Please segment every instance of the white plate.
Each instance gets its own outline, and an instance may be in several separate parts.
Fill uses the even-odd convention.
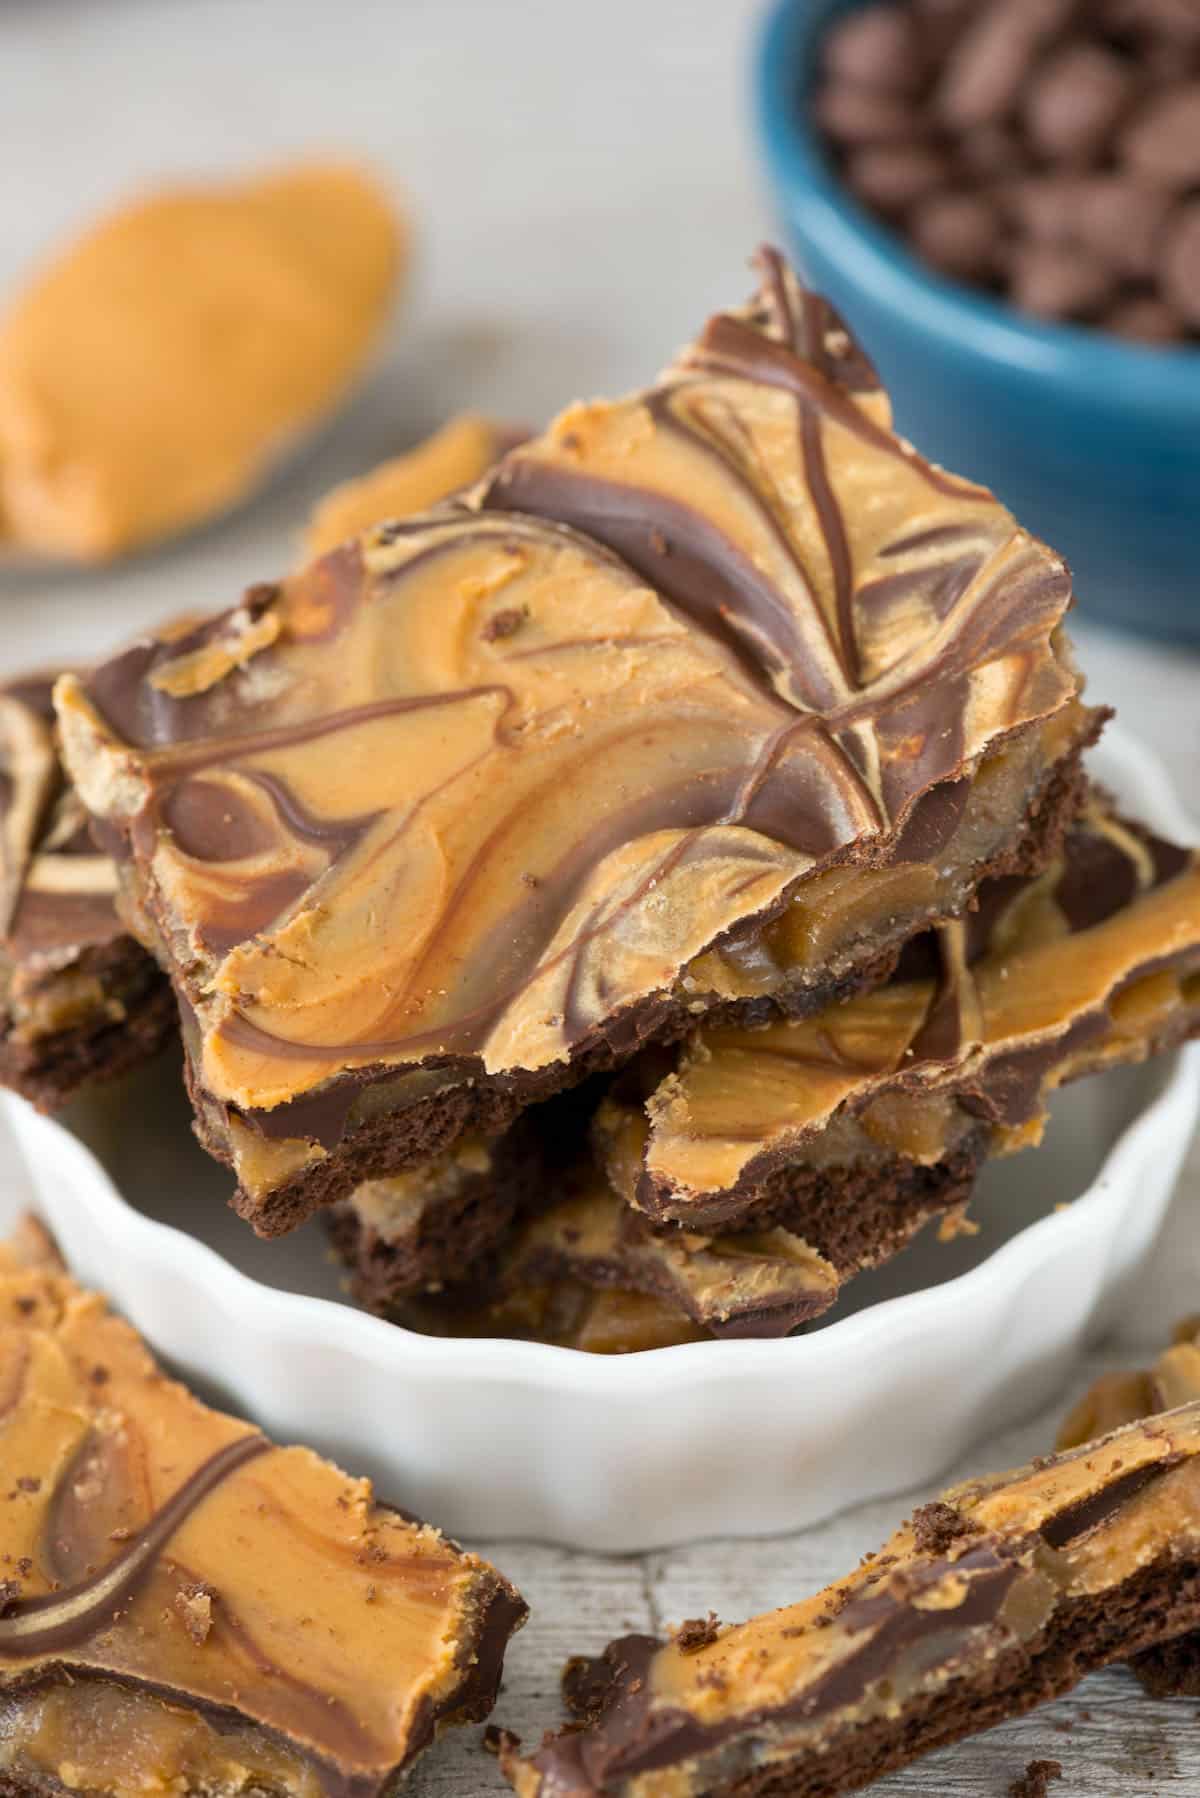
[[[1200,1108],[1200,1044],[1157,1063],[1083,1082],[1059,1096],[1044,1146],[986,1171],[974,1211],[982,1233],[943,1247],[929,1234],[889,1267],[856,1282],[833,1321],[795,1340],[699,1343],[617,1359],[517,1342],[421,1338],[346,1305],[318,1222],[277,1243],[261,1243],[224,1205],[229,1177],[193,1144],[176,1069],[164,1064],[73,1110],[66,1128],[5,1097],[45,1216],[80,1278],[102,1288],[176,1368],[284,1440],[305,1440],[375,1478],[383,1493],[462,1536],[539,1538],[597,1551],[635,1551],[711,1535],[760,1534],[799,1528],[852,1503],[933,1480],[973,1443],[1051,1401],[1081,1347],[1115,1317],[1158,1231]],[[1192,830],[1157,761],[1115,729],[1095,754],[1095,773],[1129,808],[1178,841]]]

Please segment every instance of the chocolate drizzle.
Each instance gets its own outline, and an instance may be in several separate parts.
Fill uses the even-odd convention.
[[[163,1547],[183,1522],[224,1480],[271,1446],[264,1438],[253,1433],[230,1442],[200,1466],[106,1568],[69,1589],[14,1601],[0,1619],[0,1660],[49,1655],[76,1647],[105,1628],[149,1576]]]

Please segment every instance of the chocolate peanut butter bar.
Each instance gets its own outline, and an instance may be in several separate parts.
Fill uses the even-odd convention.
[[[669,1643],[638,1635],[615,1641],[601,1656],[572,1663],[564,1686],[579,1720],[524,1760],[508,1750],[505,1768],[520,1798],[824,1798],[862,1788],[887,1771],[1059,1695],[1095,1669],[1169,1641],[1200,1624],[1200,1403],[1136,1424],[1094,1444],[1011,1473],[958,1486],[916,1512],[873,1557],[815,1597],[735,1626],[687,1632]]]
[[[114,1077],[155,1054],[176,1030],[176,1010],[168,983],[150,956],[130,937],[114,911],[117,883],[113,862],[93,845],[83,807],[64,777],[55,742],[51,674],[7,682],[0,691],[0,1084],[14,1088],[43,1109],[54,1110],[89,1082]]]
[[[1058,1442],[1059,1449],[1072,1449],[1116,1428],[1200,1401],[1200,1318],[1190,1317],[1177,1324],[1171,1344],[1148,1370],[1102,1375],[1064,1419]],[[1181,1636],[1135,1657],[1132,1667],[1152,1696],[1200,1696],[1200,1634]]]
[[[393,1313],[395,1321],[423,1334],[447,1337],[502,1338],[530,1341],[601,1355],[637,1353],[706,1339],[708,1331],[693,1322],[679,1306],[651,1294],[560,1277],[551,1281],[510,1286],[502,1292],[487,1293],[462,1289],[404,1301]]]
[[[843,1277],[897,1250],[927,1217],[963,1203],[982,1160],[1034,1144],[1042,1134],[1047,1096],[1062,1082],[1175,1045],[1200,1029],[1200,855],[1182,850],[1094,805],[1041,876],[986,883],[977,909],[915,945],[890,983],[808,1018],[751,1030],[705,1024],[686,1047],[677,1071],[654,1083],[644,1105],[635,1090],[611,1094],[597,1113],[596,1142],[617,1192],[655,1221],[724,1232],[781,1224],[799,1232]]]
[[[200,1795],[384,1793],[446,1726],[485,1717],[495,1699],[506,1641],[526,1615],[520,1596],[491,1566],[375,1499],[368,1481],[352,1479],[304,1448],[277,1448],[250,1425],[208,1408],[160,1371],[135,1332],[26,1243],[0,1252],[0,1742],[0,1792],[11,1798],[107,1793],[124,1798],[154,1790]]]
[[[720,1007],[739,1017],[810,1010],[881,976],[914,931],[965,904],[984,873],[1027,868],[1046,853],[1079,799],[1078,755],[1101,721],[1083,708],[1061,623],[1071,597],[1067,570],[985,491],[929,465],[891,431],[887,396],[833,315],[769,258],[761,297],[742,313],[720,317],[654,388],[627,401],[570,410],[460,505],[379,528],[177,640],[145,642],[56,693],[68,764],[87,805],[121,846],[132,911],[179,992],[200,1137],[237,1172],[236,1206],[264,1235],[281,1232],[357,1185],[427,1161],[467,1132],[494,1134],[522,1109]]]

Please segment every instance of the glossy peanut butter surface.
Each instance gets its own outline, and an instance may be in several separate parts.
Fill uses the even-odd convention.
[[[778,911],[802,879],[850,855],[887,863],[930,790],[947,782],[949,817],[984,753],[1073,704],[1077,686],[1057,630],[1070,593],[1065,569],[986,493],[928,466],[889,431],[886,397],[836,322],[773,261],[757,305],[717,321],[656,387],[627,401],[574,409],[486,480],[467,506],[378,530],[196,634],[193,642],[144,647],[59,691],[68,760],[88,804],[131,838],[141,896],[197,1010],[201,1082],[219,1103],[266,1111],[347,1071],[436,1060],[493,1075],[553,1068],[667,992],[717,939]]]

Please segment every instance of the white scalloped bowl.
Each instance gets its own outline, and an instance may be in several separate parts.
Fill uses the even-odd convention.
[[[1200,1044],[1156,1063],[1083,1082],[1059,1095],[1044,1146],[986,1171],[974,1210],[981,1234],[943,1246],[930,1233],[889,1267],[857,1281],[834,1318],[807,1335],[783,1341],[705,1342],[612,1359],[516,1341],[422,1338],[346,1304],[318,1222],[277,1243],[260,1243],[224,1204],[229,1178],[193,1144],[176,1069],[168,1063],[72,1110],[68,1124],[44,1119],[11,1095],[6,1101],[46,1218],[80,1278],[105,1290],[169,1363],[283,1440],[305,1440],[374,1478],[383,1493],[461,1536],[537,1538],[592,1550],[630,1552],[713,1535],[762,1534],[798,1528],[867,1498],[932,1481],[973,1443],[1051,1401],[1081,1348],[1117,1316],[1158,1233],[1200,1109]],[[1178,841],[1193,833],[1159,763],[1136,742],[1113,730],[1095,754],[1095,773],[1130,809]]]

